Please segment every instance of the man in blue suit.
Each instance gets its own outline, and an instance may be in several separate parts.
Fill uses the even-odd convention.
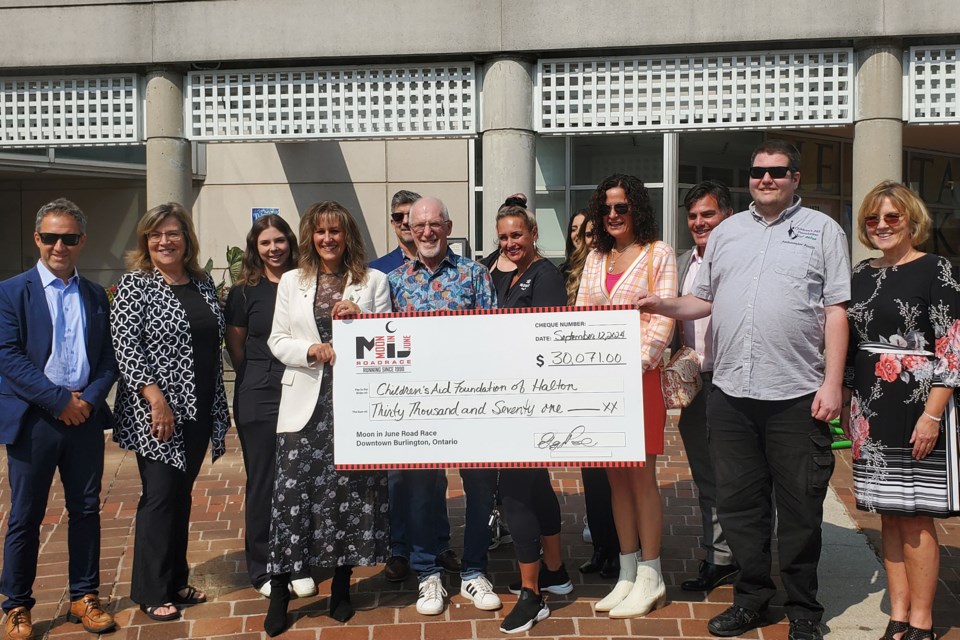
[[[0,444],[6,444],[11,501],[0,582],[7,640],[29,640],[33,638],[30,610],[35,603],[32,593],[38,558],[40,528],[55,470],[59,470],[69,519],[68,533],[70,605],[68,620],[81,623],[88,632],[103,633],[116,627],[112,616],[103,610],[98,597],[100,544],[100,490],[104,456],[104,431],[113,421],[105,399],[118,374],[109,332],[109,308],[104,289],[77,274],[76,261],[86,241],[86,217],[74,203],[60,198],[42,207],[37,214],[34,238],[41,256],[35,268],[0,283]]]

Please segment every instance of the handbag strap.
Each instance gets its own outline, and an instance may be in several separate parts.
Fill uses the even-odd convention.
[[[648,295],[653,294],[654,288],[653,272],[653,267],[651,259],[652,247],[653,247],[652,243],[648,246],[645,258],[646,263],[647,281],[648,286],[647,291]],[[662,371],[665,365],[664,358],[660,359],[659,367]]]

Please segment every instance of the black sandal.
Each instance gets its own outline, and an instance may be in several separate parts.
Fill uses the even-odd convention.
[[[175,591],[172,598],[174,604],[183,605],[194,605],[204,603],[207,601],[205,594],[203,594],[197,589],[189,584]],[[187,594],[184,596],[180,595],[180,592],[186,590]],[[197,594],[201,594],[199,598]]]
[[[160,622],[175,620],[181,618],[181,612],[172,603],[165,603],[167,604],[153,605],[147,605],[141,604],[140,609],[144,614],[152,620]],[[155,614],[156,610],[164,607],[172,607],[176,610],[172,613],[163,615]]]
[[[894,634],[905,633],[909,628],[909,622],[895,620],[891,618],[888,623],[883,636],[878,640],[899,640],[894,638]]]
[[[919,629],[908,625],[906,633],[902,636],[900,640],[937,640],[936,634],[930,629]]]

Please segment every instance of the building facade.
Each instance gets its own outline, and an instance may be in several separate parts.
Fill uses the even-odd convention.
[[[36,208],[55,197],[68,196],[89,213],[91,240],[80,267],[104,284],[117,280],[139,216],[152,205],[175,199],[192,207],[204,256],[222,268],[226,246],[241,245],[256,208],[275,208],[293,224],[310,202],[337,199],[359,216],[371,256],[382,254],[394,245],[386,214],[390,195],[401,187],[439,196],[449,205],[454,233],[476,256],[493,248],[495,211],[507,194],[529,193],[540,224],[541,249],[549,256],[561,256],[566,219],[584,205],[597,182],[611,172],[634,173],[650,186],[664,239],[682,250],[690,243],[680,206],[685,190],[703,178],[719,178],[734,188],[739,208],[749,203],[746,172],[750,150],[765,137],[790,138],[803,152],[801,196],[848,228],[863,194],[882,179],[903,180],[925,198],[936,221],[928,249],[960,261],[960,106],[960,16],[949,1],[845,3],[806,0],[760,12],[740,1],[410,0],[406,2],[327,0],[156,0],[152,2],[0,0],[0,214],[10,230],[0,237],[0,278],[19,272],[36,260],[30,233]],[[854,258],[867,255],[853,238]]]

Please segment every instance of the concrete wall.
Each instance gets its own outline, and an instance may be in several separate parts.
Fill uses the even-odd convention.
[[[209,145],[207,149],[207,175],[194,206],[194,215],[205,257],[212,257],[217,267],[223,266],[227,246],[242,246],[251,222],[251,207],[278,207],[282,215],[296,231],[300,216],[312,203],[323,200],[336,200],[348,208],[358,220],[370,260],[396,247],[396,239],[388,220],[389,200],[398,189],[407,189],[441,198],[448,205],[454,225],[454,236],[467,236],[470,194],[468,168],[469,143],[465,140],[402,141],[370,141],[287,143],[248,143]]]
[[[4,69],[151,64],[290,59],[393,58],[412,55],[432,57],[511,52],[549,53],[576,49],[583,53],[609,48],[718,47],[763,47],[765,42],[786,46],[798,40],[838,39],[848,44],[856,38],[931,36],[955,43],[960,32],[960,19],[955,0],[840,2],[828,0],[801,0],[774,10],[753,10],[741,0],[646,0],[642,2],[613,0],[459,0],[369,0],[359,3],[352,0],[210,0],[141,2],[8,0],[0,3],[0,64]]]

